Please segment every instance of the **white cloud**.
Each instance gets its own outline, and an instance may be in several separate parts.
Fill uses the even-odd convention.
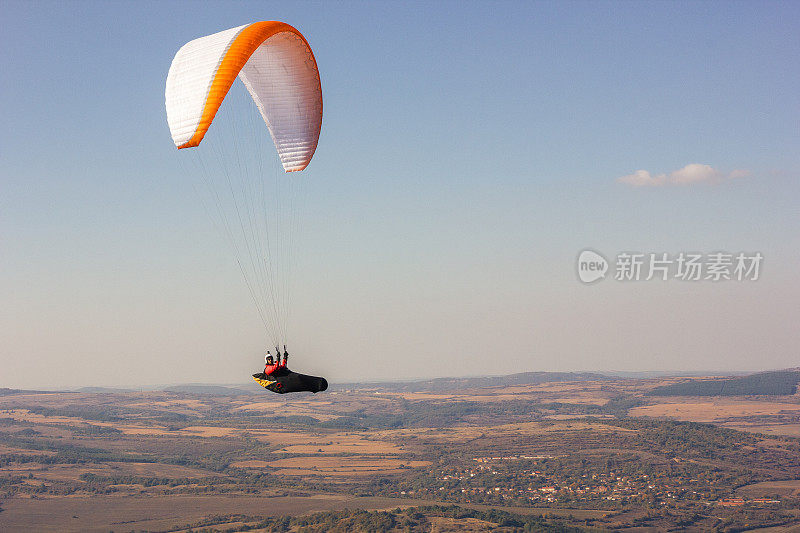
[[[669,174],[668,182],[675,184],[690,184],[702,182],[712,182],[719,181],[722,176],[720,172],[707,165],[693,163],[686,166]]]
[[[620,177],[615,181],[634,187],[655,187],[669,185],[692,185],[698,183],[717,183],[727,180],[745,177],[750,175],[749,170],[739,169],[726,174],[708,165],[693,163],[672,172],[653,175],[647,170],[638,170],[632,174]]]
[[[659,186],[664,184],[666,180],[666,174],[661,174],[653,177],[647,170],[637,170],[635,173],[617,178],[618,182],[637,187],[642,186]]]

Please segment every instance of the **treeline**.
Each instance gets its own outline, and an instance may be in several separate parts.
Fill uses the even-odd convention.
[[[231,479],[220,477],[192,478],[177,478],[150,476],[130,475],[100,475],[92,473],[85,473],[80,475],[80,480],[93,484],[100,485],[141,485],[144,487],[165,486],[174,487],[184,485],[197,484],[201,483],[205,484],[230,483]]]
[[[755,395],[790,395],[795,394],[800,377],[800,371],[774,371],[755,374],[741,377],[704,380],[692,380],[659,387],[653,389],[646,394],[652,396],[732,396]]]
[[[103,407],[97,406],[85,406],[54,408],[34,405],[30,405],[23,408],[34,414],[50,417],[61,417],[78,418],[88,420],[107,422],[116,422],[125,419],[121,415],[125,414],[118,409],[107,406]]]
[[[402,509],[398,508],[390,511],[343,510],[320,512],[308,515],[271,517],[252,523],[238,524],[234,527],[223,529],[215,527],[214,531],[229,533],[254,530],[263,530],[273,532],[303,531],[310,533],[322,532],[343,533],[357,532],[362,533],[377,533],[395,530],[406,531],[431,531],[433,524],[431,518],[440,517],[458,520],[480,520],[493,524],[492,528],[506,528],[505,531],[556,533],[575,533],[584,531],[580,528],[566,525],[563,521],[537,516],[515,514],[495,509],[485,511],[454,506],[437,506],[414,507]],[[179,529],[201,529],[236,522],[250,522],[253,518],[240,515],[223,515],[210,517]]]

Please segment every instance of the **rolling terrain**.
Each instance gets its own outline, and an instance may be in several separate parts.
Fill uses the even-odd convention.
[[[5,531],[183,531],[204,526],[209,531],[328,529],[355,530],[382,523],[380,530],[484,530],[494,528],[574,531],[586,528],[652,530],[737,531],[747,527],[800,527],[800,396],[785,387],[798,373],[788,371],[745,377],[618,377],[603,375],[529,373],[483,380],[472,378],[406,383],[337,385],[324,394],[273,395],[258,388],[184,386],[158,391],[112,391],[50,392],[3,389],[0,400],[0,528]],[[717,396],[702,393],[741,379],[753,394]],[[694,392],[695,396],[675,396],[679,391]]]

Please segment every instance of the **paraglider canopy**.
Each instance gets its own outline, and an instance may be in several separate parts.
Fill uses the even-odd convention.
[[[165,93],[167,118],[173,140],[179,149],[199,146],[214,119],[216,114],[237,76],[242,80],[268,127],[285,172],[304,170],[309,163],[318,143],[322,120],[322,94],[319,74],[313,52],[300,32],[286,23],[275,21],[263,21],[233,28],[188,42],[175,55],[168,74]]]

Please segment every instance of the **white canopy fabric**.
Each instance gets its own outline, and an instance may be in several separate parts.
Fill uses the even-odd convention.
[[[269,130],[285,172],[300,171],[307,167],[316,149],[322,124],[322,95],[319,72],[313,53],[304,37],[290,25],[275,21],[265,21],[237,27],[191,41],[183,46],[174,57],[167,77],[165,95],[167,118],[173,140],[179,149],[198,146],[211,125],[220,106],[237,76],[242,80],[258,108]]]

